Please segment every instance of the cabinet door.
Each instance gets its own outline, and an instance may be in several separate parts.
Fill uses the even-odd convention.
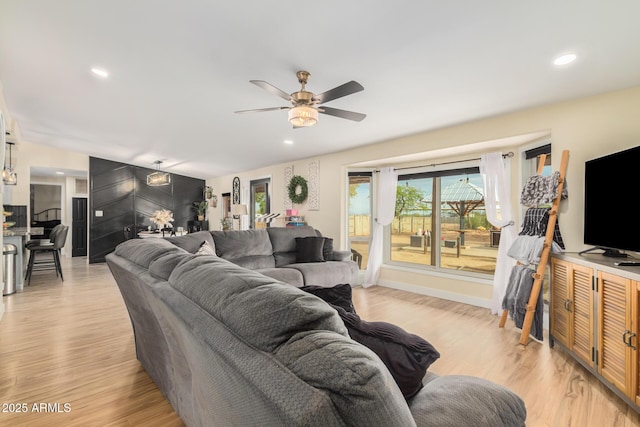
[[[571,272],[571,264],[567,262],[552,257],[551,262],[550,306],[550,329],[554,339],[558,341],[566,347],[570,348],[570,313],[567,309],[567,304],[569,292],[569,284]]]
[[[592,352],[594,348],[594,321],[593,280],[594,273],[592,268],[576,265],[572,265],[571,272],[570,288],[569,289],[570,301],[567,305],[570,312],[571,329],[570,338],[570,344],[569,348],[579,357],[590,366],[593,367],[593,361]]]
[[[603,272],[598,272],[598,343],[599,357],[598,372],[609,382],[628,395],[632,394],[631,386],[632,374],[631,358],[632,354],[631,347],[627,345],[627,340],[631,332],[631,280]]]
[[[637,335],[629,341],[633,344],[632,353],[632,369],[631,373],[633,392],[630,397],[634,400],[637,405],[640,405],[640,358],[638,348],[640,344],[640,339],[637,334],[640,334],[640,281],[632,281],[632,330]]]

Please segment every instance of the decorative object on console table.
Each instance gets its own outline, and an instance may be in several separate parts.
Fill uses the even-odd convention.
[[[234,220],[234,230],[246,230],[248,223],[248,208],[246,204],[234,204],[232,207],[232,213]]]
[[[166,209],[160,209],[162,210],[157,210],[152,213],[150,219],[155,225],[156,223],[157,228],[162,229],[172,228],[174,224],[172,224],[174,220],[172,212]]]
[[[230,217],[226,217],[220,220],[221,224],[221,230],[225,231],[234,229],[233,228],[233,219]]]
[[[263,229],[269,227],[272,221],[281,215],[279,214],[281,213],[270,213],[272,214],[268,214],[258,215],[256,217],[256,229]]]
[[[304,220],[304,216],[299,215],[297,209],[287,209],[285,212],[285,227],[289,227],[303,226],[307,224]]]

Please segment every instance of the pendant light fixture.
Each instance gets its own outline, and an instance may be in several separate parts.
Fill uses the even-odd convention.
[[[5,185],[17,185],[17,173],[13,170],[12,165],[12,147],[15,143],[11,141],[6,141],[6,143],[9,147],[9,166],[7,169],[6,162],[5,158],[5,164],[2,171],[2,180]]]
[[[165,186],[171,184],[171,178],[169,172],[160,172],[160,166],[162,163],[162,161],[158,160],[153,163],[156,165],[156,171],[148,175],[147,176],[147,186]]]

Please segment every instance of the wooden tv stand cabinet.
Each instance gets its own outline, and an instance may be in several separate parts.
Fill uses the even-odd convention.
[[[612,258],[590,253],[579,255],[575,253],[553,254],[551,261],[550,305],[549,309],[550,323],[549,338],[552,349],[556,343],[639,413],[640,409],[640,266],[623,267],[615,266],[615,262],[629,260],[625,258]]]

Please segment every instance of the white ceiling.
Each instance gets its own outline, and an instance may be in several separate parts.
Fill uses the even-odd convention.
[[[148,167],[159,158],[167,171],[203,178],[212,177],[318,155],[538,105],[640,85],[640,3],[636,0],[582,0],[521,2],[508,0],[408,1],[281,1],[49,0],[1,0],[0,5],[0,76],[7,105],[25,140]],[[233,111],[288,105],[285,101],[248,82],[252,79],[264,80],[289,93],[300,89],[294,73],[301,68],[312,73],[307,89],[318,94],[353,79],[364,85],[365,91],[332,101],[326,105],[368,114],[360,123],[323,115],[315,127],[292,130],[285,110],[239,115]],[[569,50],[579,54],[577,61],[567,67],[552,66],[554,57]],[[94,78],[89,69],[98,66],[111,72],[107,79]]]

